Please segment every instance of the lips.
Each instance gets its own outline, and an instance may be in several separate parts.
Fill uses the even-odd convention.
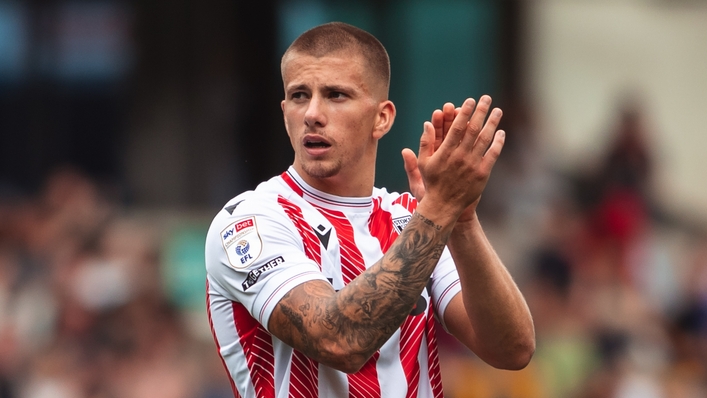
[[[324,138],[320,136],[314,135],[308,135],[303,138],[303,143],[306,148],[313,149],[322,149],[331,147],[331,144]]]

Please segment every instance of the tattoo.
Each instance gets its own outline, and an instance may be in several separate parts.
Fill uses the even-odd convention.
[[[414,217],[393,244],[383,258],[352,281],[336,294],[330,284],[321,281],[309,282],[294,288],[282,298],[273,314],[271,329],[283,340],[312,358],[321,362],[335,361],[334,354],[338,350],[327,350],[331,345],[338,346],[342,352],[354,352],[366,359],[376,352],[402,324],[416,304],[422,291],[427,286],[430,276],[444,249],[451,227],[445,229],[417,212]]]
[[[424,223],[438,230],[438,231],[442,229],[442,226],[436,224],[431,220],[428,219],[421,214],[417,212],[414,212],[413,215],[414,216],[421,219]]]

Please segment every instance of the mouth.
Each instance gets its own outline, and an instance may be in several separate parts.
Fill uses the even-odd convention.
[[[303,142],[305,147],[311,149],[323,149],[331,147],[331,144],[326,140],[320,136],[309,135],[305,137]]]

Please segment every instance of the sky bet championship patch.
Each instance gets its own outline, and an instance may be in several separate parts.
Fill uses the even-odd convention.
[[[255,218],[251,216],[237,221],[231,224],[221,232],[222,243],[228,257],[229,263],[235,268],[239,269],[247,267],[255,261],[261,253],[262,249],[262,241],[257,230]]]

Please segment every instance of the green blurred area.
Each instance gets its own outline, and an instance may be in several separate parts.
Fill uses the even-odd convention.
[[[355,2],[295,1],[286,2],[280,9],[279,22],[281,29],[278,47],[279,55],[302,32],[319,24],[331,21],[342,21],[359,27],[375,35],[388,50],[391,61],[391,86],[390,99],[396,104],[397,116],[393,128],[379,143],[376,184],[395,191],[406,191],[408,187],[400,153],[405,146],[417,151],[423,122],[429,119],[434,109],[441,108],[446,101],[459,105],[468,97],[478,98],[485,93],[497,98],[499,87],[499,28],[501,3],[485,1],[399,1],[386,2],[366,1]]]

